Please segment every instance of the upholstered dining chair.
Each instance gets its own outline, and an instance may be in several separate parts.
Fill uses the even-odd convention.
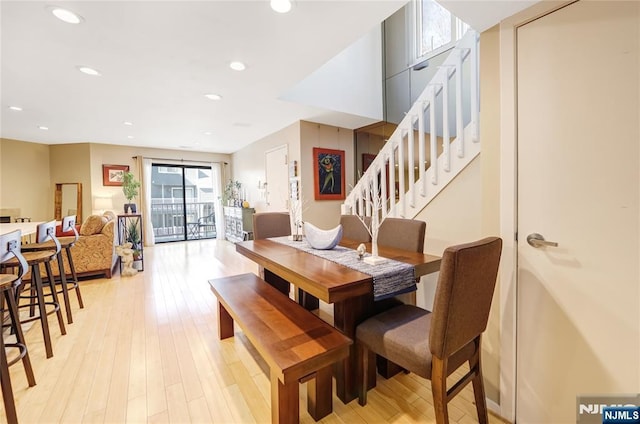
[[[253,214],[253,230],[254,240],[266,239],[267,238],[285,236],[291,235],[291,227],[289,214],[285,212],[263,212]],[[260,276],[283,293],[288,295],[290,290],[290,283],[260,266]]]
[[[395,248],[423,253],[424,249],[424,244],[426,229],[426,222],[414,219],[394,218],[388,217],[381,223],[378,234],[378,245],[391,247]]]
[[[285,212],[263,212],[253,214],[253,226],[254,238],[255,240],[273,237],[286,236],[291,235],[291,227],[289,214]]]
[[[364,223],[357,215],[340,215],[340,223],[343,228],[343,238],[353,240],[353,241],[366,243],[371,241],[371,237],[367,228],[365,225],[370,225],[371,219],[370,217],[363,217]]]
[[[437,424],[449,423],[447,403],[472,381],[479,423],[488,423],[484,388],[481,366],[481,336],[486,328],[496,281],[502,246],[502,239],[495,237],[490,237],[475,242],[449,247],[444,251],[432,313],[412,305],[401,305],[367,319],[356,328],[356,345],[362,359],[362,369],[366,370],[374,352],[431,381]],[[457,382],[447,389],[447,377],[465,363],[469,363],[470,370]],[[367,372],[361,372],[362,378],[359,390],[359,403],[365,406],[367,399]]]

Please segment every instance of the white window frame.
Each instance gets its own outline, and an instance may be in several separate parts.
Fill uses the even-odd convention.
[[[412,24],[406,26],[409,32],[408,38],[411,42],[409,43],[411,51],[409,57],[411,61],[408,66],[413,66],[440,54],[454,47],[470,26],[452,14],[451,15],[451,27],[452,41],[422,55],[420,51],[422,42],[421,19],[423,1],[436,1],[434,0],[412,0],[411,7],[406,8],[408,12],[407,21]]]

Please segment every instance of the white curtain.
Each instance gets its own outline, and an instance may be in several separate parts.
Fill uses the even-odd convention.
[[[136,164],[141,184],[140,207],[139,213],[142,215],[144,231],[143,237],[145,246],[151,246],[155,244],[155,239],[151,217],[151,181],[152,163],[151,159],[140,156],[136,156]]]
[[[219,162],[215,162],[211,164],[212,176],[213,196],[215,200],[214,203],[214,207],[216,227],[216,238],[220,240],[225,240],[224,227],[224,219],[222,207],[222,189],[223,173],[222,164]]]

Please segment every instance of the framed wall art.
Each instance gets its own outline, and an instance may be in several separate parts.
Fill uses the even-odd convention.
[[[345,200],[345,152],[342,150],[336,150],[313,147],[314,181],[314,196],[315,200]]]
[[[129,166],[121,165],[103,165],[103,186],[123,186],[123,176],[125,172],[129,171]]]

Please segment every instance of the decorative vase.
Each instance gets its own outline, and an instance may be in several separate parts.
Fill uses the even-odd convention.
[[[124,206],[124,213],[127,214],[132,213],[130,214],[135,214],[137,211],[137,207],[135,203],[125,203]]]

